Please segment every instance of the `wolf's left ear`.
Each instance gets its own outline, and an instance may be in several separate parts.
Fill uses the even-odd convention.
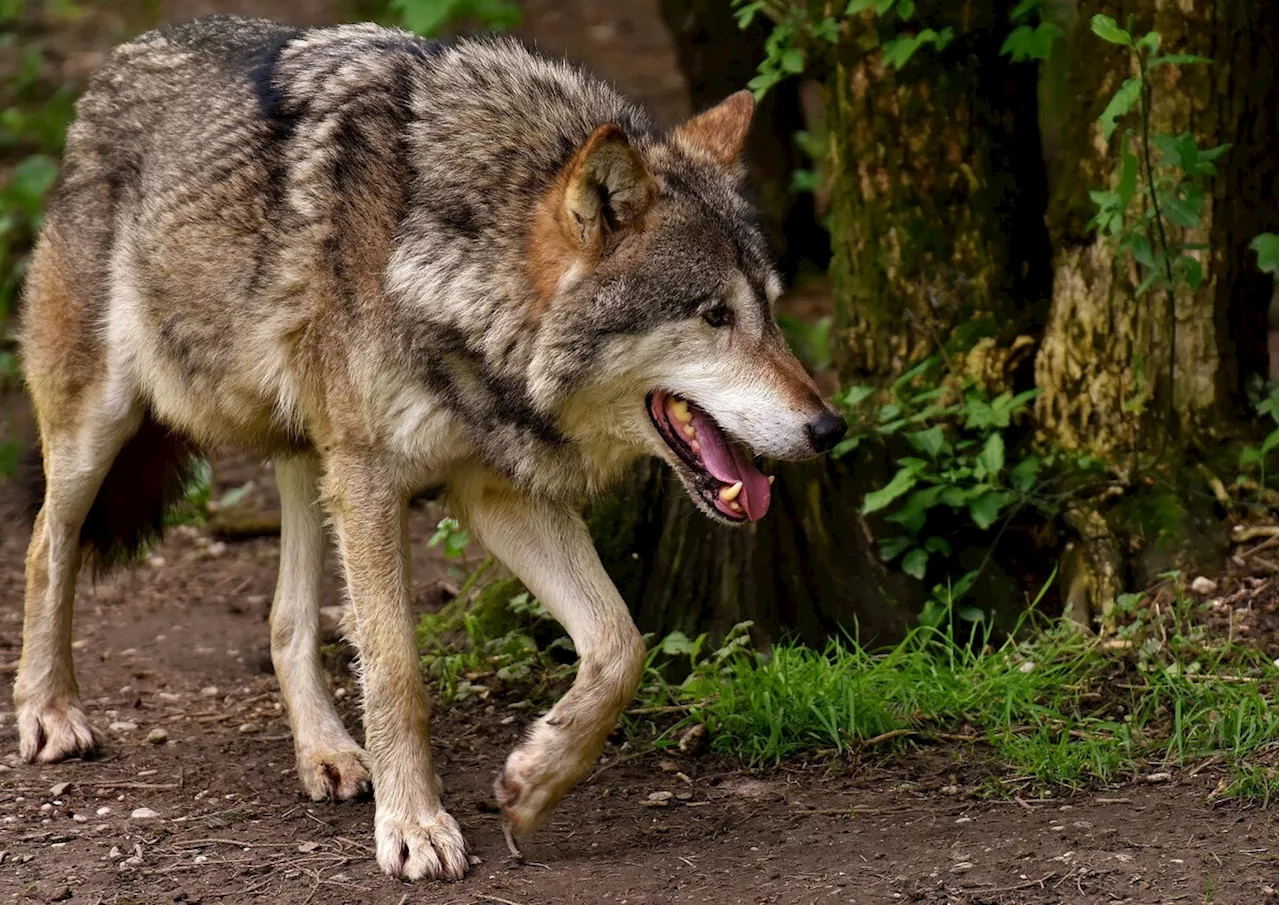
[[[675,129],[673,137],[677,145],[690,154],[724,166],[734,166],[746,142],[755,108],[755,100],[750,91],[743,90],[733,94],[716,106],[692,118]]]
[[[598,127],[579,149],[567,169],[563,203],[566,226],[579,247],[586,251],[602,251],[612,235],[637,222],[652,203],[657,191],[656,182],[636,148],[632,145],[621,128],[613,123]]]

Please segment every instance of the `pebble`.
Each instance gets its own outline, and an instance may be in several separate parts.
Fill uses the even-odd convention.
[[[109,730],[116,732],[128,732],[136,730],[138,728],[136,723],[129,721],[116,721],[109,724]]]
[[[111,812],[111,808],[105,805],[98,808],[95,812],[97,816],[105,816]]]
[[[159,700],[167,702],[178,702],[182,700],[182,696],[181,694],[166,692],[159,692],[157,696]]]
[[[146,742],[156,745],[160,745],[166,743],[169,738],[168,733],[162,728],[154,728],[148,734],[146,738]]]
[[[955,824],[965,824],[973,822],[973,820],[971,817],[961,816],[955,820]]]
[[[121,859],[123,854],[119,848],[113,845],[108,854],[108,859],[114,861]]]
[[[238,731],[242,734],[251,734],[260,731],[258,726],[248,723],[243,723],[238,727]]]
[[[974,863],[969,861],[962,861],[951,867],[951,872],[963,872],[971,869],[974,867]]]
[[[303,841],[297,847],[297,852],[303,854],[307,854],[314,851],[320,847],[319,843],[312,841]]]
[[[64,781],[57,783],[50,787],[49,792],[50,795],[56,798],[60,797],[68,790],[72,783]]]
[[[158,813],[151,809],[144,807],[140,807],[131,812],[130,817],[134,819],[152,819],[158,817]]]
[[[669,791],[656,791],[648,794],[648,801],[667,801],[674,797],[673,793]]]
[[[79,823],[87,823],[89,819],[85,814],[76,813],[72,815],[73,821]]]
[[[1193,592],[1202,596],[1214,594],[1217,590],[1217,583],[1211,579],[1204,576],[1197,576],[1191,583],[1190,587]]]
[[[220,692],[217,686],[211,685],[201,689],[200,694],[205,697],[217,697],[220,693]]]
[[[69,900],[73,897],[73,893],[70,887],[64,887],[49,899],[50,902],[56,902]]]

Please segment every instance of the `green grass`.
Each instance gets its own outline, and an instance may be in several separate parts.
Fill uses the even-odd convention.
[[[966,744],[1010,769],[1048,785],[1077,786],[1130,779],[1215,759],[1230,770],[1227,794],[1268,800],[1276,794],[1277,668],[1271,659],[1253,648],[1207,638],[1183,607],[1156,620],[1130,622],[1126,637],[1106,642],[1059,625],[996,645],[981,627],[958,640],[943,629],[921,626],[889,652],[871,652],[851,638],[819,650],[786,642],[764,657],[738,643],[731,652],[698,661],[689,677],[678,686],[667,685],[653,672],[645,691],[648,705],[671,703],[688,707],[687,721],[704,721],[711,731],[713,748],[756,765],[774,765],[787,758],[860,751],[874,745],[914,737]],[[658,745],[669,744],[670,730],[659,737]]]

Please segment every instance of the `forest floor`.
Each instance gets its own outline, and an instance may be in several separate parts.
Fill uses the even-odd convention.
[[[9,695],[20,642],[23,559],[27,536],[15,483],[0,483],[0,715],[0,902],[125,902],[472,903],[873,903],[1251,903],[1276,899],[1277,843],[1276,806],[1214,800],[1215,768],[1177,772],[1164,783],[1114,786],[1044,797],[1015,781],[993,797],[991,773],[958,746],[908,746],[892,753],[751,770],[731,758],[663,752],[615,738],[594,774],[564,801],[549,824],[524,845],[524,862],[508,857],[490,792],[493,775],[535,712],[503,690],[438,710],[433,726],[434,748],[450,807],[479,860],[463,882],[404,884],[382,876],[371,857],[373,803],[313,804],[296,780],[291,743],[268,657],[267,619],[278,556],[273,538],[221,543],[200,528],[180,527],[140,566],[79,590],[74,644],[83,696],[107,744],[98,760],[40,767],[20,763]],[[424,543],[441,513],[426,503],[412,517],[415,604],[423,613],[440,606],[445,566]],[[240,458],[216,461],[214,497],[248,483],[247,507],[271,508],[275,496],[267,466]],[[332,686],[352,733],[360,737],[355,679],[339,667]],[[341,603],[336,574],[326,586],[326,607]],[[661,804],[649,798],[655,792],[674,793]]]

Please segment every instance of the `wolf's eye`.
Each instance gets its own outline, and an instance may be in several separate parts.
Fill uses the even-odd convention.
[[[702,315],[705,321],[711,326],[716,328],[730,326],[733,321],[733,314],[726,304],[720,302],[708,310]]]

